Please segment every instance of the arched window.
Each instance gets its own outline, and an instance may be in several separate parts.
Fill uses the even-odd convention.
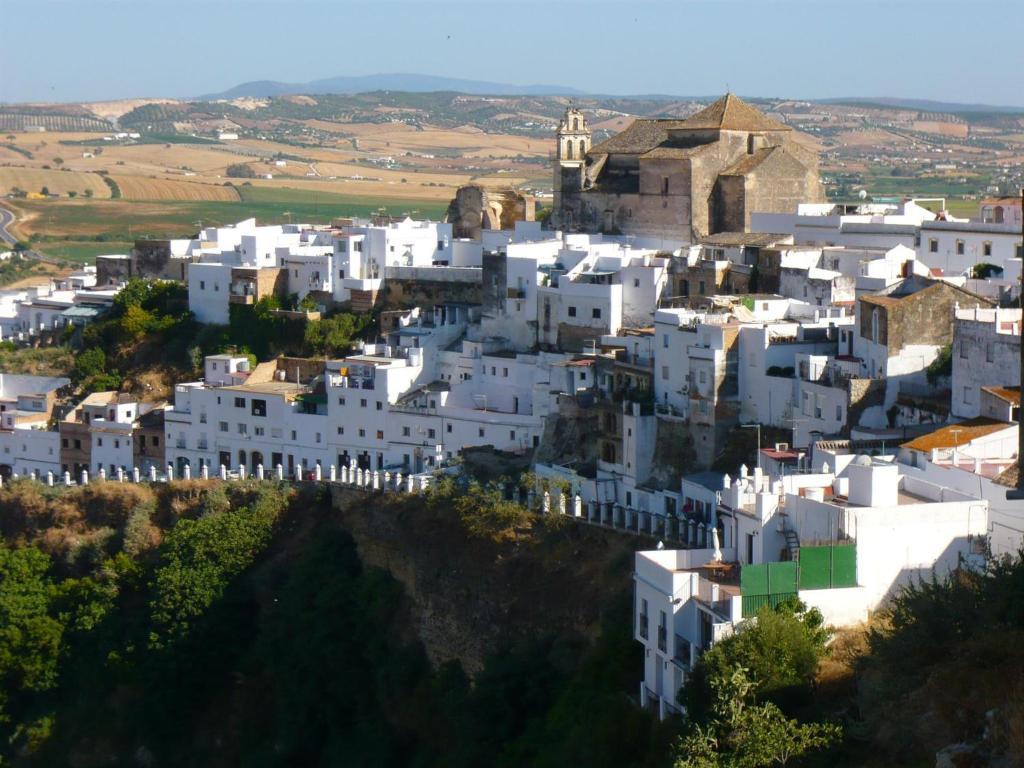
[[[567,159],[573,159],[573,155],[574,149],[572,141],[568,140],[566,144],[567,149],[567,153],[566,155]]]
[[[1004,219],[1004,210],[1002,206],[995,206],[993,213],[993,219],[995,223],[1003,223]]]
[[[581,139],[579,142],[579,156],[582,160],[586,153],[585,140]]]
[[[579,119],[574,117],[573,122],[573,130],[578,132],[579,128]]]

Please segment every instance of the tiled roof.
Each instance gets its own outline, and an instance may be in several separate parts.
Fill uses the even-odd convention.
[[[768,117],[733,94],[727,94],[686,120],[674,119],[636,119],[625,130],[594,146],[588,151],[588,155],[613,154],[646,154],[657,148],[658,152],[649,157],[685,157],[697,152],[701,148],[661,147],[669,138],[669,131],[684,130],[784,131],[790,131],[790,127]]]
[[[768,246],[792,239],[792,235],[773,233],[745,232],[720,232],[700,239],[701,244],[717,246],[738,246],[742,245],[753,246]]]
[[[687,119],[683,128],[687,129],[753,131],[790,131],[790,127],[768,117],[759,110],[733,94],[729,93],[719,99],[703,110]]]
[[[958,423],[948,425],[901,445],[901,447],[922,452],[929,452],[934,449],[952,448],[965,445],[974,440],[984,436],[1010,428],[1012,424],[983,417],[979,417]]]
[[[633,153],[640,154],[648,152],[668,140],[667,130],[682,127],[685,121],[676,119],[636,119],[623,131],[593,147],[589,150],[588,154],[614,154]]]
[[[1021,401],[1021,392],[1020,387],[981,387],[982,391],[988,392],[998,398],[1013,405],[1019,405]]]
[[[1016,488],[1018,483],[1019,473],[1019,465],[1015,464],[1009,467],[992,481],[1000,485],[1011,488]]]

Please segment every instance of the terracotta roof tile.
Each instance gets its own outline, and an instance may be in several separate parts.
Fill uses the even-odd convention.
[[[929,452],[934,449],[942,449],[965,445],[973,440],[1015,426],[1012,424],[983,417],[979,417],[958,423],[948,425],[901,445],[901,447],[922,452]]]

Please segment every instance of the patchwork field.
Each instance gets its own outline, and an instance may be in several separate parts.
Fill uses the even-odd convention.
[[[233,186],[228,186],[180,181],[160,178],[147,178],[139,176],[118,176],[111,177],[118,185],[122,198],[128,200],[168,200],[199,201],[203,200],[232,202],[240,200],[239,195]]]
[[[0,167],[0,194],[6,195],[17,189],[30,193],[39,193],[45,187],[50,194],[67,195],[71,192],[80,195],[92,194],[94,198],[107,198],[111,196],[111,190],[99,174],[70,171],[48,170],[24,167]]]

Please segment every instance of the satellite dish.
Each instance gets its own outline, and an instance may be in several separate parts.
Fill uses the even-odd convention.
[[[867,198],[868,194],[866,190],[865,189],[861,189],[858,193],[858,195],[861,200],[865,200]]]

